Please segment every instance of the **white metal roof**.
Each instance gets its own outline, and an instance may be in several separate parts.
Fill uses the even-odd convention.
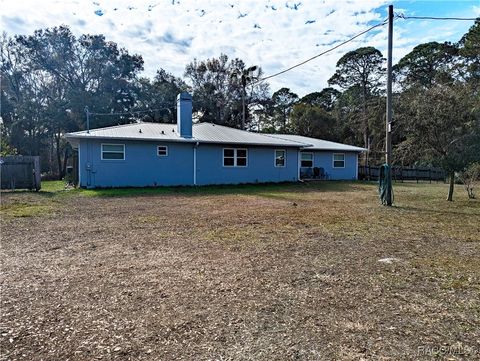
[[[270,136],[282,139],[299,142],[312,145],[306,149],[313,150],[320,150],[343,151],[350,151],[359,152],[366,151],[367,149],[355,146],[339,143],[324,140],[320,139],[307,137],[298,135],[282,134],[270,134]]]
[[[366,149],[359,147],[313,138],[296,135],[284,134],[270,134],[256,133],[210,123],[201,123],[193,124],[192,131],[193,135],[192,138],[180,137],[177,131],[177,125],[168,123],[151,123],[142,122],[109,127],[93,129],[88,133],[84,131],[66,134],[66,137],[75,147],[79,139],[111,139],[186,142],[214,143],[225,144],[241,144],[275,146],[307,148],[313,150],[353,151],[358,152],[365,151]]]
[[[191,139],[179,136],[176,124],[154,123],[147,123],[141,122],[137,123],[95,129],[91,129],[90,132],[84,131],[66,134],[66,138],[75,143],[80,139],[112,139],[145,140],[183,142],[192,142],[211,143],[234,144],[267,145],[273,146],[296,147],[303,147],[307,144],[293,140],[279,138],[264,134],[250,132],[237,129],[209,123],[203,123],[193,124],[192,131],[193,135]]]
[[[229,127],[208,123],[199,123],[193,125],[193,135],[196,140],[207,143],[228,143],[251,144],[261,145],[282,146],[302,147],[306,146],[302,142],[274,137],[270,135],[245,131]]]

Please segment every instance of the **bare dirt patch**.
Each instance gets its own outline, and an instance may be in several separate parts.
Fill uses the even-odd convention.
[[[447,356],[456,359],[480,358],[480,207],[478,201],[468,202],[460,192],[454,205],[443,201],[444,185],[396,185],[397,206],[391,209],[379,206],[374,185],[321,183],[315,185],[278,188],[260,187],[254,190],[225,192],[151,194],[128,197],[88,197],[79,192],[69,195],[51,196],[28,194],[2,194],[1,276],[1,321],[0,332],[1,360],[141,360],[208,359],[229,360],[425,359],[436,355],[419,355],[419,347],[455,347],[462,352]],[[378,262],[388,258],[396,259],[391,262]],[[36,209],[26,212],[23,206]]]

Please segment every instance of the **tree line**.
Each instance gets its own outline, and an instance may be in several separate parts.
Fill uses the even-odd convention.
[[[383,161],[385,144],[385,58],[379,50],[372,47],[364,47],[348,52],[339,59],[327,87],[301,97],[285,87],[271,93],[269,83],[262,81],[263,69],[257,64],[247,64],[239,58],[229,59],[225,53],[216,58],[193,61],[186,65],[183,77],[177,77],[160,68],[152,79],[141,76],[144,64],[141,55],[130,53],[102,35],[83,35],[76,38],[67,26],[36,30],[32,35],[10,37],[4,33],[0,43],[1,111],[1,152],[41,156],[42,170],[62,178],[72,150],[64,138],[65,133],[85,129],[85,106],[92,114],[90,123],[92,128],[128,123],[140,120],[152,122],[176,122],[175,98],[180,91],[192,92],[195,120],[220,124],[260,132],[291,133],[362,146],[368,149],[361,161],[365,164],[379,164]],[[479,90],[480,68],[480,19],[455,43],[430,42],[418,45],[394,66],[394,120],[393,129],[394,163],[404,165],[441,166],[452,176],[475,161],[480,161],[480,102]]]

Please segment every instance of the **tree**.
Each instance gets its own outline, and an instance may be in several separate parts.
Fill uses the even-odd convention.
[[[66,96],[69,100],[68,109],[77,123],[77,128],[81,129],[84,122],[84,108],[87,104],[92,112],[112,113],[128,111],[134,105],[135,97],[134,81],[139,71],[143,70],[143,60],[141,56],[128,54],[127,50],[118,47],[116,43],[107,41],[103,35],[81,35],[77,40],[68,27],[61,26],[53,28],[35,31],[34,36],[17,36],[16,41],[24,46],[30,60],[29,66],[45,73],[55,82],[62,85],[65,89]],[[128,121],[125,117],[92,118],[92,127],[112,125]]]
[[[326,110],[319,106],[306,104],[301,102],[294,105],[290,117],[290,129],[292,133],[305,136],[330,140],[335,140],[334,131],[334,126],[335,120]]]
[[[252,66],[246,69],[244,68],[235,69],[231,74],[231,77],[236,80],[240,84],[241,88],[242,108],[242,118],[241,129],[243,130],[245,129],[246,113],[246,107],[245,103],[246,99],[246,89],[248,84],[252,84],[255,81],[259,78],[258,72],[256,75],[255,72],[258,68],[257,66]]]
[[[25,48],[14,39],[10,38],[4,33],[1,40],[0,49],[1,105],[1,113],[4,129],[4,133],[7,137],[8,143],[11,147],[16,148],[20,154],[38,155],[48,136],[48,131],[42,115],[43,105],[47,100],[46,96],[49,85],[48,79],[42,74],[29,67],[29,59]]]
[[[321,107],[327,111],[332,111],[334,108],[337,101],[341,94],[338,90],[333,88],[329,87],[323,89],[319,92],[310,93],[301,98],[300,101],[302,103],[312,105],[316,105]]]
[[[373,47],[364,47],[349,52],[340,58],[336,65],[337,69],[335,73],[328,81],[330,85],[336,85],[345,90],[349,90],[355,93],[361,107],[361,131],[363,135],[364,148],[370,149],[371,135],[367,111],[368,106],[371,99],[379,95],[381,91],[381,81],[385,74],[385,70],[383,66],[385,61],[381,52]],[[365,163],[368,164],[368,151],[365,155]]]
[[[184,75],[191,83],[193,95],[193,110],[198,113],[201,121],[205,121],[232,126],[238,128],[242,128],[242,96],[244,96],[245,104],[246,122],[245,127],[249,129],[249,124],[252,120],[251,113],[251,108],[255,105],[260,103],[268,96],[268,84],[260,82],[246,83],[246,94],[243,93],[244,89],[241,77],[231,76],[234,74],[242,74],[247,70],[243,61],[237,58],[229,61],[228,56],[222,53],[218,58],[214,58],[203,61],[195,60],[186,66]],[[260,67],[258,70],[258,78],[263,73]]]
[[[466,169],[459,173],[459,177],[462,182],[467,193],[469,199],[475,199],[475,194],[474,189],[476,185],[480,180],[480,162],[475,162],[470,164]]]
[[[48,29],[35,31],[33,35],[8,38],[4,34],[1,45],[1,78],[6,81],[6,86],[2,90],[2,99],[6,99],[13,107],[13,111],[2,112],[11,144],[23,154],[42,155],[41,160],[52,159],[51,154],[43,156],[45,152],[55,151],[58,176],[63,177],[69,152],[67,143],[62,136],[67,132],[84,129],[85,123],[84,107],[89,106],[90,111],[102,113],[126,112],[134,106],[135,98],[135,82],[138,72],[143,69],[143,59],[137,55],[129,55],[127,51],[118,47],[115,43],[106,41],[103,35],[82,35],[77,39],[65,25]],[[130,121],[129,117],[124,115],[112,116],[92,117],[92,127],[106,126]]]
[[[469,163],[480,160],[480,110],[478,96],[472,92],[471,86],[461,83],[448,86],[444,85],[435,85],[427,90],[419,86],[403,93],[398,111],[397,118],[406,134],[406,139],[398,146],[397,151],[414,154],[416,158],[429,165],[440,166],[448,172],[450,185],[447,200],[452,201],[454,188],[455,172],[462,171]]]
[[[289,88],[282,88],[272,94],[272,111],[273,115],[272,120],[275,128],[281,133],[289,133],[289,120],[290,114],[293,109],[293,107],[299,98],[297,94],[291,92]]]
[[[8,143],[5,130],[3,123],[0,123],[0,156],[15,155],[18,153],[17,150]]]
[[[447,83],[452,81],[451,69],[455,55],[457,54],[457,49],[455,45],[447,42],[443,43],[433,42],[422,44],[417,46],[409,53],[400,60],[393,68],[396,80],[402,84],[404,88],[414,86],[431,87],[437,82]]]
[[[134,111],[141,109],[142,113],[138,116],[144,121],[174,123],[176,122],[176,98],[179,93],[190,90],[186,83],[181,79],[176,77],[162,69],[159,69],[152,82],[149,78],[140,78],[137,82],[135,87],[136,89],[135,106],[130,110]],[[152,110],[149,112],[142,112],[149,109]]]
[[[462,58],[460,66],[461,77],[466,81],[474,83],[475,90],[478,90],[478,85],[480,77],[480,18],[477,18],[474,25],[469,30],[460,40],[458,44],[459,54]]]

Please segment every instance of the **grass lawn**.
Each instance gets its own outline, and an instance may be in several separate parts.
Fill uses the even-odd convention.
[[[480,200],[468,200],[463,188],[457,187],[453,203],[446,202],[447,184],[394,183],[395,207],[379,206],[376,184],[343,182],[192,188],[65,190],[60,182],[43,182],[41,192],[6,192],[1,194],[1,287],[0,360],[349,360],[480,359]]]

